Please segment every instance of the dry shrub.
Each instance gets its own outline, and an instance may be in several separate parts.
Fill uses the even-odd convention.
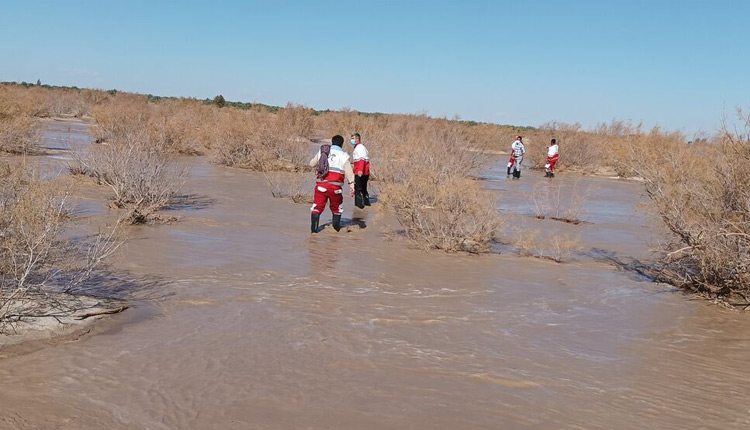
[[[145,96],[120,93],[108,100],[95,106],[93,110],[94,123],[91,132],[97,142],[109,142],[135,132],[147,134],[149,143],[156,151],[168,154],[200,154],[207,152],[213,161],[219,164],[256,170],[297,170],[304,166],[309,150],[309,137],[312,133],[313,122],[311,109],[290,104],[276,114],[263,109],[242,110],[235,108],[218,108],[193,99],[170,99],[151,104]]]
[[[427,171],[439,177],[446,175],[456,175],[470,177],[478,175],[491,161],[486,149],[469,146],[468,138],[464,127],[454,122],[443,119],[433,119],[422,116],[401,115],[390,119],[384,128],[375,130],[365,137],[368,148],[373,154],[373,175],[379,180],[390,182],[398,182],[408,179],[418,171]]]
[[[51,89],[47,91],[46,106],[46,110],[47,116],[56,117],[72,116],[78,118],[91,114],[94,105],[97,99],[101,100],[101,98],[94,95],[96,92],[91,90]]]
[[[323,113],[318,119],[318,126],[332,134],[348,135],[355,132],[360,133],[371,154],[372,164],[372,179],[379,188],[379,201],[386,212],[394,215],[405,236],[423,249],[439,249],[451,252],[459,251],[480,252],[489,250],[489,245],[503,221],[497,210],[496,198],[469,178],[478,174],[491,161],[486,148],[470,143],[466,126],[455,121],[431,118],[424,115],[366,115],[351,111]]]
[[[527,135],[525,130],[514,127],[483,123],[478,124],[472,123],[465,123],[465,130],[469,141],[475,147],[491,150],[495,152],[500,151],[504,153],[509,153],[511,145],[517,135]]]
[[[556,138],[560,146],[560,159],[557,169],[578,171],[585,173],[605,173],[626,177],[634,175],[630,167],[631,148],[637,146],[647,147],[658,142],[684,142],[684,136],[680,133],[664,133],[657,126],[646,133],[640,124],[634,125],[630,122],[614,120],[610,123],[603,123],[590,130],[583,130],[580,124],[571,124],[550,122],[533,131],[529,131],[525,139],[530,168],[541,169],[545,163],[547,146],[552,138]]]
[[[346,137],[353,133],[358,132],[363,136],[371,136],[375,131],[385,129],[390,118],[394,118],[398,115],[372,114],[363,114],[349,108],[345,108],[340,111],[327,111],[320,114],[314,118],[314,127],[322,132],[326,136],[332,136],[338,134],[342,135]]]
[[[388,212],[394,214],[399,224],[403,227],[405,235],[423,249],[441,249],[449,252],[464,251],[475,253],[487,251],[497,229],[504,223],[498,212],[496,203],[490,192],[481,189],[476,182],[456,174],[440,177],[429,174],[416,174],[403,181],[388,183],[382,187],[380,200]]]
[[[189,99],[178,99],[164,100],[158,103],[150,103],[145,96],[121,93],[104,103],[100,103],[93,108],[93,121],[91,132],[97,142],[107,142],[134,132],[148,134],[148,140],[155,150],[169,154],[201,154],[205,149],[204,140],[208,125],[214,118],[214,108],[197,101]]]
[[[0,151],[4,152],[20,154],[39,152],[38,144],[41,136],[40,131],[40,124],[34,117],[33,106],[21,97],[16,89],[6,86],[0,86]]]
[[[314,123],[313,114],[313,110],[307,107],[298,104],[288,103],[285,108],[279,110],[277,114],[278,120],[278,126],[282,133],[292,139],[298,139],[309,140],[312,138]]]
[[[313,204],[313,196],[314,182],[309,172],[263,172],[268,185],[274,198],[283,198],[288,199],[295,203],[306,204]]]
[[[541,219],[548,219],[565,222],[577,225],[583,221],[582,217],[585,212],[585,204],[588,198],[589,188],[581,190],[579,185],[579,181],[574,181],[572,187],[568,188],[563,187],[562,181],[545,181],[535,185],[530,197],[532,209],[535,217]]]
[[[60,237],[71,220],[65,191],[49,181],[43,181],[32,174],[23,166],[3,164],[0,168],[0,334],[9,326],[27,317],[60,316],[75,309],[75,300],[59,301],[60,294],[72,293],[106,257],[115,251],[121,242],[115,241],[114,230],[108,234],[98,235],[92,241],[76,245]],[[49,294],[53,291],[59,294]]]
[[[633,147],[633,171],[644,179],[645,189],[653,208],[671,233],[667,244],[663,247],[661,255],[662,269],[658,275],[659,279],[687,289],[715,297],[732,300],[737,296],[742,297],[743,305],[750,304],[750,192],[750,116],[740,111],[741,128],[731,131],[725,127],[718,142],[687,145],[664,141],[657,151],[642,147]]]
[[[551,260],[558,263],[562,263],[570,261],[572,255],[582,249],[581,241],[578,237],[553,231],[548,231],[546,235],[542,236],[540,231],[536,230],[522,229],[517,229],[512,232],[512,244],[519,255],[527,257],[532,257]]]
[[[173,100],[164,100],[156,104],[148,103],[150,114],[148,120],[148,125],[151,141],[164,152],[171,153],[193,155],[202,154],[205,150],[204,136],[206,130],[210,129],[209,125],[214,119],[216,108],[191,99],[177,99]]]
[[[101,145],[93,144],[84,150],[74,152],[74,158],[70,165],[70,173],[94,176],[99,183],[109,186],[114,194],[112,200],[115,207],[128,209],[127,219],[132,223],[141,223],[157,219],[156,212],[168,206],[169,201],[183,186],[187,176],[187,170],[170,160],[169,154],[158,145],[153,144],[151,139],[152,133],[143,123],[138,121],[142,116],[128,106],[114,115],[108,115],[100,117],[103,121],[98,124],[102,136],[106,136],[106,143]],[[115,121],[119,117],[123,122]]]
[[[68,88],[59,88],[35,86],[25,86],[13,84],[2,84],[0,88],[0,93],[11,94],[13,99],[23,112],[33,117],[75,117],[79,118],[90,115],[94,106],[107,100],[109,96],[106,92],[99,90]]]
[[[246,168],[259,171],[278,170],[298,170],[304,166],[309,150],[309,141],[302,136],[296,135],[295,129],[287,129],[285,124],[289,117],[284,117],[264,111],[243,111],[235,109],[222,109],[217,115],[213,130],[209,137],[208,148],[213,161],[223,165]]]

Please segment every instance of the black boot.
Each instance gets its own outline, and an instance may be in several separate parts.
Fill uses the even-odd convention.
[[[340,213],[339,215],[334,214],[333,216],[332,225],[333,227],[337,232],[340,231],[341,227],[341,217]]]
[[[367,187],[369,180],[369,175],[363,175],[362,186],[362,193],[365,207],[366,206],[371,206],[371,204]]]
[[[364,197],[360,191],[355,190],[355,206],[361,209],[365,207],[364,201]]]
[[[355,206],[361,209],[364,208],[364,199],[362,191],[362,176],[355,176],[355,193],[354,198],[355,196]]]
[[[552,172],[546,171],[545,174],[545,178],[549,178],[551,177],[550,174]]]
[[[315,213],[311,214],[311,233],[316,233],[318,232],[319,224],[320,214],[313,214]]]
[[[550,172],[549,176],[550,178],[554,178],[555,176],[553,172]]]
[[[510,177],[511,175],[511,167],[508,167],[507,170],[507,177]]]
[[[520,179],[521,175],[521,171],[519,170],[515,170],[514,172],[514,176],[516,179]]]

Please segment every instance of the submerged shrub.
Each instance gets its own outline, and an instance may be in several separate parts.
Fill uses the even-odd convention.
[[[688,145],[664,141],[657,152],[641,147],[633,147],[633,159],[638,161],[631,166],[634,172],[644,179],[645,189],[653,208],[670,232],[669,240],[661,252],[661,270],[658,274],[659,279],[706,295],[732,300],[739,296],[744,304],[750,301],[750,116],[740,113],[744,126],[744,131],[732,132],[725,129],[719,141],[713,144],[703,143]]]
[[[95,113],[97,120],[96,129],[104,144],[93,144],[84,150],[76,152],[70,167],[71,172],[93,176],[101,183],[110,187],[113,192],[112,202],[115,207],[128,209],[127,219],[133,223],[143,223],[155,218],[156,212],[168,206],[169,200],[178,192],[185,182],[187,171],[173,162],[168,151],[162,145],[154,143],[152,130],[148,128],[149,112],[138,108],[145,108],[145,103],[137,102],[116,103],[98,108]]]
[[[451,252],[457,251],[480,252],[488,250],[490,241],[494,238],[496,231],[503,223],[494,198],[490,192],[481,189],[477,182],[458,175],[449,175],[439,178],[432,175],[415,175],[403,181],[386,184],[381,189],[380,200],[388,212],[393,214],[407,237],[424,249],[440,249]]]

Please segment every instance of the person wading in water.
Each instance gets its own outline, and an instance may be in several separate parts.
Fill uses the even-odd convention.
[[[351,135],[350,143],[355,146],[352,155],[354,166],[353,170],[355,175],[355,206],[362,208],[371,205],[367,187],[370,175],[370,164],[369,153],[365,146],[361,143],[361,137],[359,133],[355,133]]]
[[[332,226],[338,232],[341,227],[341,215],[343,211],[343,192],[344,180],[349,185],[350,196],[354,196],[354,176],[349,155],[342,148],[344,137],[337,135],[332,138],[332,145],[322,145],[320,150],[310,161],[310,167],[317,167],[317,180],[314,193],[314,202],[311,208],[311,233],[318,233],[320,215],[325,208],[327,203],[330,202],[330,208],[333,215]]]
[[[521,176],[521,171],[523,159],[525,152],[525,147],[522,141],[522,136],[518,135],[513,143],[511,147],[511,161],[509,162],[508,173],[510,176],[511,172],[515,179],[519,179]]]
[[[554,178],[554,172],[556,164],[559,159],[559,147],[555,139],[553,137],[548,148],[548,153],[545,166],[545,177],[550,178]]]

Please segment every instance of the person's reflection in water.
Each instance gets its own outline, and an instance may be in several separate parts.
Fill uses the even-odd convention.
[[[342,251],[339,248],[339,242],[341,238],[337,235],[333,234],[329,235],[325,234],[315,236],[311,237],[307,244],[309,271],[310,276],[314,278],[330,277],[335,271],[336,266],[339,260],[339,255]]]

